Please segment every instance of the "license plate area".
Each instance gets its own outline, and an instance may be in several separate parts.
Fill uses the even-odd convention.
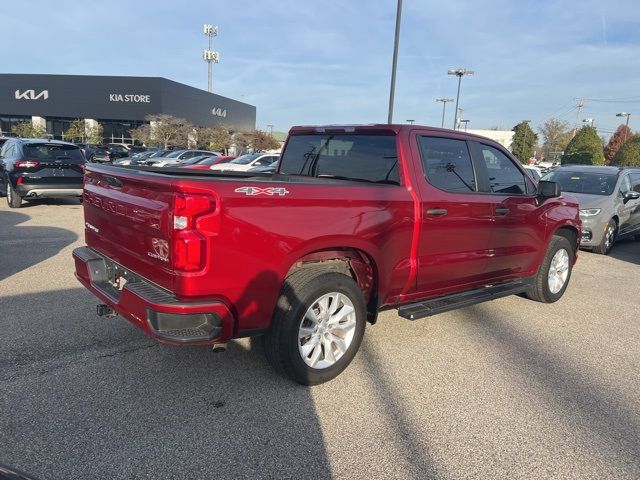
[[[105,262],[107,282],[110,286],[118,291],[121,291],[127,283],[139,281],[139,278],[135,274],[109,259],[105,259]]]

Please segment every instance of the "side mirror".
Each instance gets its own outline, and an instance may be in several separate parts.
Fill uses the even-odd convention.
[[[542,201],[546,200],[546,199],[559,197],[561,195],[561,191],[560,186],[557,182],[540,180],[537,187],[537,197]]]
[[[629,191],[624,195],[623,199],[623,203],[627,204],[626,203],[631,200],[636,200],[640,198],[640,192],[633,191]]]

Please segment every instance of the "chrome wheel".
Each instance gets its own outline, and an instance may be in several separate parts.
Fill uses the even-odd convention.
[[[548,283],[549,289],[552,294],[556,294],[561,291],[565,284],[568,277],[570,264],[569,255],[567,251],[563,247],[556,252],[551,261],[548,274]]]
[[[11,204],[13,200],[13,196],[11,187],[9,183],[7,182],[6,188],[7,198],[8,203]]]
[[[305,363],[310,367],[317,369],[324,369],[332,366],[347,352],[353,340],[356,326],[356,313],[353,303],[346,295],[336,292],[331,292],[315,300],[305,314],[300,324],[298,335],[298,342],[299,352]]]
[[[609,251],[613,244],[615,237],[615,226],[610,223],[607,227],[607,229],[605,233],[605,252]]]

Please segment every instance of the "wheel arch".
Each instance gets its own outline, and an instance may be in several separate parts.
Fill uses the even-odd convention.
[[[576,256],[580,245],[580,234],[578,230],[575,226],[569,225],[562,225],[554,231],[552,236],[561,236],[567,239],[571,245],[575,247],[574,253],[574,257]]]

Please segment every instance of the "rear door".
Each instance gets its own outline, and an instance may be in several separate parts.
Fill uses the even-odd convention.
[[[490,256],[487,267],[487,275],[493,282],[519,277],[535,268],[545,241],[545,226],[540,217],[541,210],[536,201],[536,187],[524,172],[524,168],[503,149],[491,144],[473,141],[469,143],[477,165],[481,184],[493,218],[490,242]]]
[[[22,145],[22,151],[20,160],[29,162],[35,166],[24,169],[23,177],[25,185],[30,184],[41,186],[50,186],[50,188],[75,186],[79,188],[82,183],[85,159],[79,147],[71,144],[38,142],[29,142]],[[14,167],[18,166],[14,162]]]
[[[412,146],[417,147],[413,157],[421,159],[423,170],[417,177],[421,200],[422,227],[418,250],[418,264],[417,291],[426,295],[434,295],[477,285],[486,282],[492,224],[491,199],[478,191],[478,180],[467,143],[464,139],[456,138],[435,137],[417,132]]]
[[[630,231],[636,235],[640,234],[640,199],[636,200],[631,200],[633,207],[631,214],[630,227]],[[633,191],[640,193],[640,172],[633,172],[630,176]]]

